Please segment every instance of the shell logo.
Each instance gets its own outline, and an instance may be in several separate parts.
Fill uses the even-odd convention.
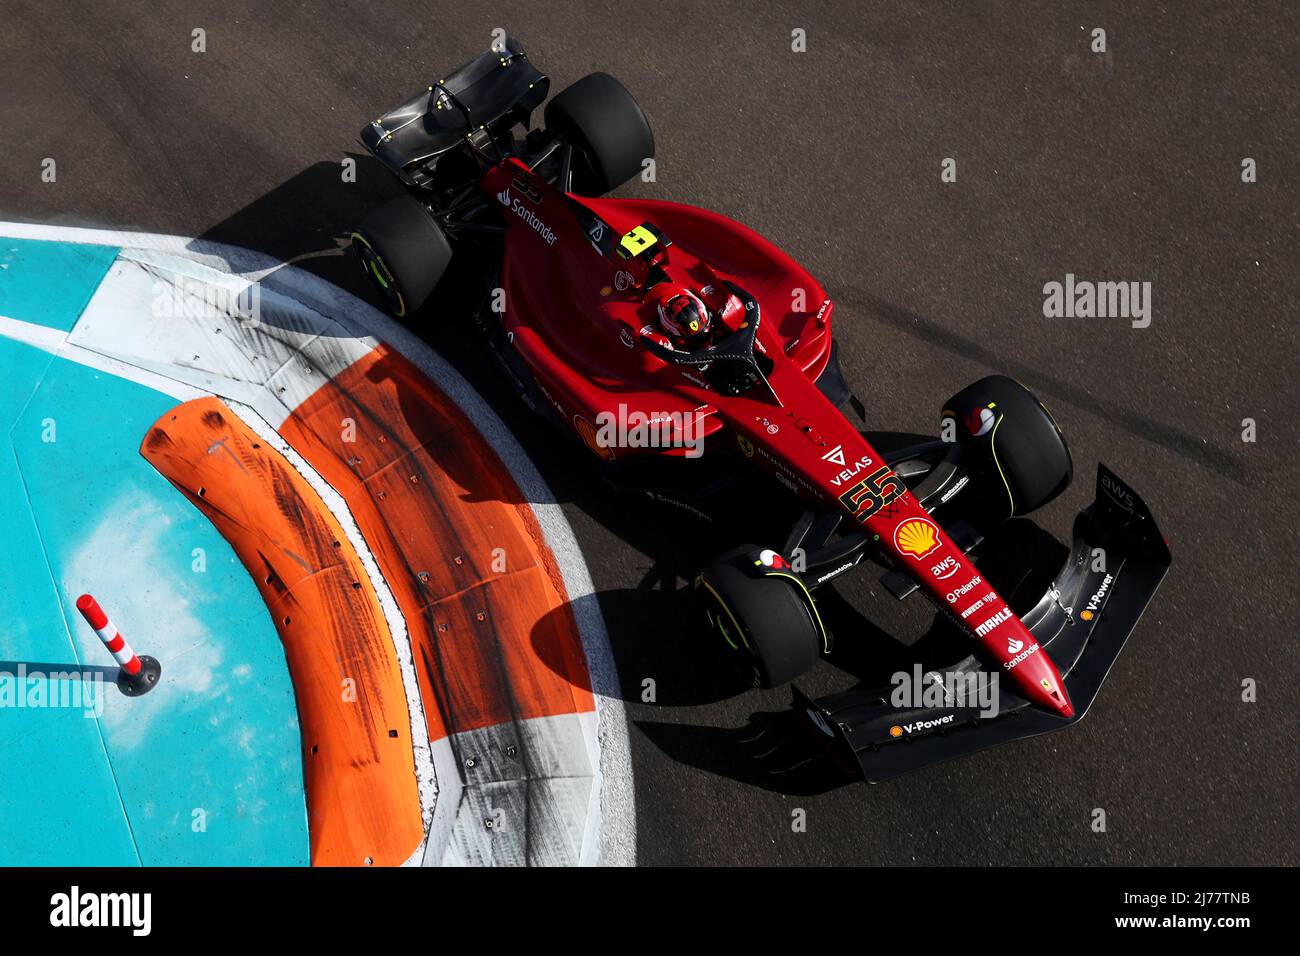
[[[889,733],[892,738],[899,738],[903,733],[903,728],[897,724],[889,728]]]
[[[1093,612],[1089,610],[1083,610],[1080,615],[1081,619],[1086,622],[1092,620],[1094,616]]]
[[[938,527],[931,521],[921,518],[912,518],[903,522],[895,529],[894,542],[899,551],[919,560],[929,554],[939,546]]]

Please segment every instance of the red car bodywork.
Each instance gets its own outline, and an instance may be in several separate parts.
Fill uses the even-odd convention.
[[[1023,698],[1066,718],[1075,713],[1056,667],[1025,626],[887,466],[883,459],[814,384],[830,358],[832,304],[817,281],[789,257],[749,229],[712,212],[673,203],[627,199],[589,199],[560,192],[513,158],[486,172],[481,186],[501,203],[507,229],[500,284],[505,296],[501,322],[510,342],[529,367],[546,399],[597,455],[682,454],[682,448],[609,448],[595,442],[598,415],[641,412],[653,420],[680,414],[697,416],[705,443],[729,444],[817,508],[843,510],[873,536],[883,559],[914,578],[931,599],[977,642]],[[644,346],[643,335],[655,327],[654,306],[644,300],[644,265],[615,253],[620,237],[649,222],[670,242],[667,269],[696,288],[729,281],[755,297],[762,313],[755,349],[771,360],[770,392],[758,385],[739,395],[723,395],[691,369],[668,363]],[[743,312],[729,316],[733,324],[747,320]]]

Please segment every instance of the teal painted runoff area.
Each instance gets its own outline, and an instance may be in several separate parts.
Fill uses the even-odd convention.
[[[138,453],[141,440],[154,422],[178,402],[171,396],[6,337],[0,323],[0,536],[0,808],[0,865],[305,865],[309,860],[299,724],[283,648],[258,591],[234,553],[206,518]],[[20,253],[0,276],[0,315],[66,331],[111,266],[101,248],[0,239],[0,265],[7,251]],[[162,683],[143,697],[127,698],[111,681],[112,657],[73,606],[82,592],[92,592],[137,651],[162,661]],[[26,273],[42,263],[65,285],[44,313],[29,300],[38,284]],[[109,677],[34,677],[82,666],[108,671]]]

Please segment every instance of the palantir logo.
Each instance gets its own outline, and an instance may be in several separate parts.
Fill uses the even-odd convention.
[[[51,898],[50,925],[56,927],[131,927],[134,936],[148,936],[151,931],[151,894],[147,892],[139,893],[82,893],[77,885],[73,885],[68,893],[56,893]]]

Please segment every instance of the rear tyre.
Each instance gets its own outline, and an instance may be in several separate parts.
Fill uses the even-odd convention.
[[[577,153],[573,167],[573,190],[584,195],[597,196],[608,192],[627,181],[641,171],[643,161],[654,156],[654,139],[649,123],[637,102],[620,82],[606,73],[593,73],[575,82],[552,99],[545,109],[546,128],[559,132]]]
[[[452,251],[446,236],[423,204],[410,196],[400,196],[374,210],[351,235],[353,250],[357,255],[363,270],[389,310],[397,317],[405,317],[413,313],[422,305],[444,274],[451,259]]]
[[[952,397],[945,407],[944,417],[954,417],[960,438],[985,454],[990,462],[991,484],[1001,487],[1001,494],[994,492],[1009,508],[1008,516],[1029,514],[1051,501],[1067,488],[1072,478],[1072,460],[1067,446],[1058,426],[1048,410],[1021,384],[1006,376],[994,375],[977,381]]]
[[[823,647],[822,629],[810,596],[802,584],[787,572],[758,576],[750,573],[746,566],[758,549],[751,545],[735,549],[704,568],[696,578],[696,589],[704,603],[710,622],[732,648],[747,653],[752,662],[757,685],[766,688],[779,687],[804,673],[816,663]]]

